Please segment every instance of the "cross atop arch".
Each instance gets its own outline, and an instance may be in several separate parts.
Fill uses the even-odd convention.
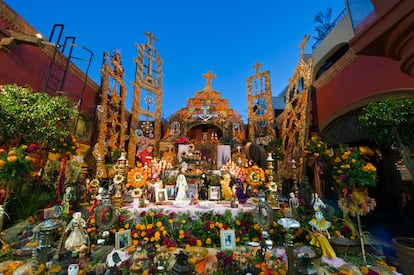
[[[152,32],[144,32],[144,35],[148,36],[148,44],[151,48],[152,46],[152,41],[155,40],[153,41],[158,41],[158,39],[154,36],[153,36]]]
[[[202,77],[207,79],[206,82],[205,89],[212,89],[212,87],[211,83],[213,78],[217,78],[215,77],[217,76],[210,71],[209,70],[207,74],[203,74]]]
[[[304,55],[305,48],[306,44],[310,37],[309,35],[305,35],[304,39],[303,40],[299,45],[299,47],[301,50],[301,57],[305,56]]]
[[[261,63],[257,61],[255,65],[252,67],[256,69],[256,75],[259,74],[259,71],[262,64]]]

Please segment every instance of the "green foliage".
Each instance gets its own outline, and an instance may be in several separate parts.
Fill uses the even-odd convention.
[[[47,161],[43,168],[42,179],[45,184],[50,188],[55,189],[57,185],[59,174],[60,164],[60,160],[47,160]],[[66,165],[65,172],[65,177],[64,186],[73,186],[80,180],[82,171],[82,166],[78,161],[68,160]]]
[[[360,123],[360,127],[368,136],[372,140],[378,144],[390,144],[397,141],[397,134],[401,138],[402,142],[413,150],[414,148],[414,98],[396,97],[390,97],[390,98],[377,102],[370,103],[362,109],[361,113],[358,117]]]
[[[22,146],[9,148],[8,150],[0,149],[0,183],[4,184],[8,182],[15,184],[19,183],[31,172],[32,168],[30,157],[26,156],[26,152],[27,146],[21,145]]]
[[[0,87],[0,136],[5,144],[11,142],[31,144],[32,143],[40,144],[44,147],[55,148],[59,148],[63,144],[62,140],[72,141],[70,132],[73,127],[73,119],[76,115],[76,111],[74,103],[70,98],[63,96],[52,97],[46,93],[38,92],[34,92],[29,89],[15,85],[5,85]]]
[[[49,158],[43,168],[42,179],[44,184],[50,188],[54,189],[55,188],[56,188],[58,176],[59,176],[59,169],[60,161],[56,160],[50,160]]]
[[[329,157],[333,152],[332,153],[325,142],[323,142],[318,134],[314,133],[311,137],[307,142],[304,151],[305,156],[309,158],[320,158]]]
[[[46,205],[50,203],[54,200],[54,192],[50,191],[34,191],[28,188],[24,188],[21,193],[16,193],[12,199],[11,198],[10,205],[7,207],[9,215],[15,219],[13,222],[17,222],[22,221],[31,216],[32,216]]]
[[[272,157],[276,160],[284,160],[284,154],[282,148],[282,138],[280,137],[276,137],[276,138],[270,141],[267,146],[267,151],[273,152],[272,153]]]
[[[375,186],[377,181],[377,174],[376,167],[371,163],[365,160],[362,155],[358,148],[354,147],[349,147],[342,145],[335,153],[332,174],[333,172],[333,178],[340,188],[345,187],[352,188],[360,186]]]

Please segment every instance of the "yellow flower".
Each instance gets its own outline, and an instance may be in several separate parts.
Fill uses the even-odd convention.
[[[17,156],[13,155],[7,157],[7,161],[12,162],[13,162],[17,160]]]
[[[190,257],[188,260],[188,261],[190,264],[195,265],[197,261],[197,258],[195,257]]]
[[[202,245],[202,241],[198,239],[196,242],[196,246],[201,247]]]
[[[361,273],[364,275],[368,274],[369,270],[367,267],[363,266],[361,266],[360,269]]]
[[[207,238],[205,242],[207,244],[205,245],[210,245],[212,242],[211,238]]]
[[[129,224],[127,222],[124,226],[125,229],[128,229],[129,228]]]

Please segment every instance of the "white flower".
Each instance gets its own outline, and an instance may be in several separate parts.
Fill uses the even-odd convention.
[[[123,182],[124,180],[124,176],[119,174],[115,176],[114,179],[114,183],[118,184]]]

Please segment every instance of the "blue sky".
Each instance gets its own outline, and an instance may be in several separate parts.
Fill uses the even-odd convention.
[[[258,61],[262,64],[261,71],[270,70],[272,95],[277,96],[286,87],[298,62],[300,54],[299,44],[308,33],[311,37],[304,53],[311,53],[311,46],[315,41],[312,37],[316,36],[314,16],[319,12],[325,12],[327,8],[332,8],[332,20],[344,9],[344,0],[291,0],[287,1],[269,0],[211,0],[207,1],[195,0],[163,0],[143,1],[139,0],[99,1],[52,1],[6,0],[5,2],[48,39],[54,24],[64,24],[63,37],[70,36],[76,37],[76,43],[92,51],[94,55],[88,75],[99,84],[103,52],[120,51],[125,72],[128,96],[126,107],[130,109],[132,102],[132,83],[135,73],[135,64],[132,59],[138,56],[135,44],[147,43],[147,37],[142,32],[152,32],[158,40],[154,45],[163,61],[163,99],[162,114],[165,119],[187,104],[187,98],[192,97],[205,86],[205,79],[201,76],[210,70],[217,76],[212,82],[213,89],[220,92],[223,98],[228,98],[230,107],[234,109],[247,121],[247,92],[246,79],[255,73],[254,65]],[[84,62],[78,66],[83,69]]]

